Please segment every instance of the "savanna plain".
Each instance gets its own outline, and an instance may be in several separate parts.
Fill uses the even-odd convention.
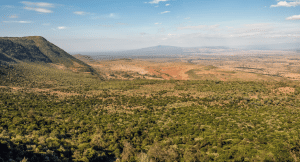
[[[137,59],[129,58],[98,60],[86,55],[73,55],[78,59],[93,68],[95,72],[84,72],[76,70],[81,66],[73,61],[73,67],[69,68],[60,63],[47,63],[23,62],[15,65],[0,65],[0,161],[66,161],[138,161],[142,162],[173,161],[300,161],[300,83],[300,58],[298,52],[286,51],[245,51],[240,53],[234,53],[197,54],[184,57]]]

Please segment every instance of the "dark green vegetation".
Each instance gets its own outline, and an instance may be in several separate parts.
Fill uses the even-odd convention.
[[[106,161],[110,160],[127,161],[296,161],[300,159],[300,134],[299,107],[300,87],[298,82],[252,82],[230,81],[226,82],[218,81],[178,81],[144,80],[122,81],[118,80],[106,81],[101,81],[95,76],[88,74],[74,73],[60,70],[37,64],[25,64],[17,66],[0,66],[0,77],[0,161],[20,160],[29,161]]]
[[[55,45],[49,42],[45,38],[38,36],[30,36],[28,37],[0,37],[0,64],[22,62],[36,62],[51,63],[63,65],[68,68],[76,68],[76,70],[84,72],[95,72],[90,66],[83,62],[75,58],[61,49]]]
[[[192,69],[186,72],[186,74],[188,74],[190,78],[196,80],[197,79],[201,79],[202,77],[196,74],[197,71],[201,71],[196,69]]]

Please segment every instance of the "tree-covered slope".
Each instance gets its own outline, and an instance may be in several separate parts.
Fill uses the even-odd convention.
[[[90,66],[83,62],[75,58],[60,48],[48,41],[44,38],[39,36],[31,36],[27,37],[0,37],[0,63],[27,62],[35,62],[50,63],[59,64],[77,71],[94,72],[94,71]]]

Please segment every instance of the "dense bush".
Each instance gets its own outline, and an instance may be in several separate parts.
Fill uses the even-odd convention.
[[[40,77],[46,74],[34,74],[35,78],[25,84],[11,82],[5,86],[0,86],[0,161],[26,161],[106,161],[110,160],[125,161],[261,161],[297,161],[300,157],[300,139],[299,132],[300,128],[299,113],[299,88],[297,82],[242,82],[234,81],[230,82],[212,81],[170,81],[148,80],[120,81],[102,81],[88,75],[82,79],[82,74],[65,73],[58,73],[51,75],[49,71],[47,78]],[[281,87],[295,87],[295,92],[287,93],[280,93],[277,89]],[[47,83],[46,79],[54,82]],[[47,89],[45,84],[49,84]],[[16,90],[15,86],[20,86]]]

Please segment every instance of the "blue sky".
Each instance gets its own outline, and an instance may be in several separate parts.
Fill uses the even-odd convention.
[[[159,45],[167,45],[185,47],[210,46],[226,46],[233,47],[237,46],[260,45],[290,43],[300,43],[300,0],[290,0],[286,1],[274,0],[156,0],[101,0],[85,1],[81,0],[23,1],[10,0],[0,2],[0,37],[42,36],[68,52],[88,52],[111,51],[135,49]]]

